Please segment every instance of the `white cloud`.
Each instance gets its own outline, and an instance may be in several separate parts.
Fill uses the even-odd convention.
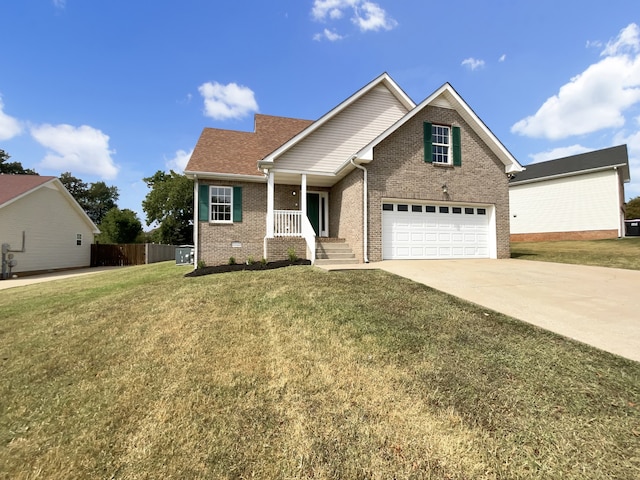
[[[326,39],[330,41],[336,41],[340,40],[344,38],[345,37],[341,35],[334,31],[333,32],[328,29],[325,28],[323,32],[318,34],[314,35],[314,40],[319,41]]]
[[[53,0],[53,4],[56,8],[63,9],[66,7],[66,0]]]
[[[604,58],[598,62],[589,66],[585,71],[574,77],[566,84],[561,87],[558,93],[546,100],[536,113],[519,121],[512,126],[511,131],[525,136],[552,139],[560,139],[575,135],[587,134],[606,128],[621,128],[625,123],[624,111],[640,101],[640,54],[640,39],[637,25],[631,24],[620,32],[617,38],[609,42],[603,52]],[[635,55],[628,54],[633,51]]]
[[[637,24],[632,23],[621,31],[618,37],[614,40],[610,40],[603,51],[601,52],[601,56],[613,56],[628,53],[637,53],[640,49],[640,29]]]
[[[8,115],[3,111],[4,105],[0,96],[0,140],[8,140],[22,133],[23,128],[20,122],[16,119]]]
[[[166,162],[166,168],[169,170],[173,170],[180,173],[183,172],[193,152],[193,148],[191,151],[187,152],[184,150],[178,150],[173,158],[167,161]]]
[[[315,0],[312,9],[312,17],[317,21],[337,21],[343,18],[349,11],[351,15],[351,21],[362,32],[386,30],[391,30],[397,26],[398,22],[389,16],[387,12],[377,3],[367,0]],[[313,39],[318,40],[325,38],[332,41],[338,40],[345,37],[335,32],[325,29],[323,33],[316,34]]]
[[[50,150],[38,167],[61,171],[70,171],[76,174],[83,173],[97,175],[104,179],[112,179],[117,176],[118,170],[111,157],[114,151],[109,149],[109,137],[99,130],[85,125],[78,127],[65,124],[55,125],[45,124],[31,128],[31,135],[39,143]]]
[[[363,32],[369,31],[390,30],[397,26],[397,21],[389,17],[384,9],[383,9],[377,4],[369,1],[365,1],[355,6],[355,13],[352,20],[359,28]]]
[[[538,153],[529,155],[532,160],[531,164],[532,163],[536,163],[562,158],[587,152],[594,150],[577,144],[571,146],[554,148],[554,149]]]
[[[251,112],[258,112],[258,105],[253,91],[247,87],[233,83],[226,85],[222,85],[216,82],[208,82],[201,85],[198,89],[204,99],[205,109],[205,115],[217,120],[236,119],[245,117]]]
[[[485,63],[485,61],[484,60],[476,59],[471,57],[462,61],[461,64],[462,66],[466,66],[470,68],[473,71],[479,68],[484,67]]]
[[[504,54],[500,56],[498,61],[500,62],[504,62],[505,61],[507,56],[505,55],[507,54]]]

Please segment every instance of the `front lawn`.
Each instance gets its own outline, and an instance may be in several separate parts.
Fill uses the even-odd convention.
[[[526,259],[530,260],[589,265],[640,270],[640,237],[626,237],[628,238],[585,241],[522,242],[511,242],[511,254],[512,258]]]
[[[383,271],[326,272],[305,266],[184,278],[185,268],[165,263],[114,270],[85,277],[0,291],[0,477],[15,479],[58,478],[70,479],[241,478],[286,479],[421,479],[640,479],[640,364],[587,347]]]

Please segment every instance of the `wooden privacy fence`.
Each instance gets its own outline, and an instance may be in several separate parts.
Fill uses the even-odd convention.
[[[106,266],[121,266],[140,265],[170,260],[175,259],[175,246],[171,245],[145,244],[91,244],[91,267]]]

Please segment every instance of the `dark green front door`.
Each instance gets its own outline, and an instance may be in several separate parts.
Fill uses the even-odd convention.
[[[319,234],[320,228],[320,195],[316,193],[307,193],[307,215],[310,222],[313,227],[317,237]]]

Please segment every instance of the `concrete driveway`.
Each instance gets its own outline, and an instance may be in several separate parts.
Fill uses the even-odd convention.
[[[640,271],[508,259],[504,260],[436,260],[386,261],[368,264],[359,268],[379,268],[415,281],[576,340],[636,361],[640,361]],[[340,267],[327,266],[327,270]]]
[[[95,267],[91,268],[87,268],[61,271],[52,272],[38,275],[26,276],[16,278],[12,278],[4,280],[0,280],[0,290],[4,290],[10,288],[30,285],[45,282],[88,275],[102,272],[118,268],[125,268],[123,267]]]

